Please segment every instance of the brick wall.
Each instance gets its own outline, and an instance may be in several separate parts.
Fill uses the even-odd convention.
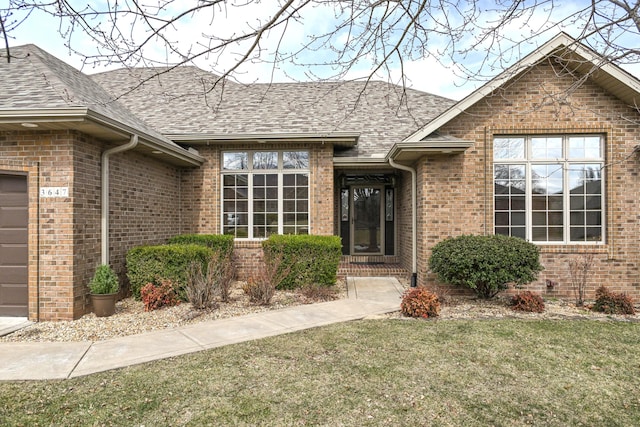
[[[74,296],[73,279],[73,170],[73,132],[3,132],[0,136],[0,168],[6,170],[23,170],[29,172],[29,319],[54,320],[71,319],[73,315]],[[69,198],[38,198],[38,184],[42,187],[69,187]]]
[[[263,150],[304,149],[310,151],[310,185],[309,189],[310,205],[310,233],[317,235],[334,235],[333,213],[334,194],[333,169],[333,148],[331,144],[317,145],[287,144],[236,144],[232,145],[201,146],[197,147],[200,155],[207,160],[201,168],[183,171],[180,184],[181,188],[181,213],[184,226],[182,233],[194,233],[221,234],[220,218],[221,219],[220,167],[222,152],[228,150],[240,151],[245,150]],[[246,279],[255,268],[255,260],[262,260],[262,251],[259,241],[250,241],[236,240],[234,257],[237,261],[237,276],[242,280]]]
[[[593,290],[601,284],[640,298],[640,278],[638,268],[639,207],[638,179],[639,159],[637,155],[629,156],[640,139],[640,130],[637,124],[638,112],[610,95],[590,80],[577,88],[573,87],[575,79],[550,62],[544,62],[482,100],[442,128],[439,132],[475,142],[464,154],[443,157],[425,156],[416,165],[420,178],[419,212],[421,216],[419,246],[421,264],[420,271],[424,273],[431,247],[444,237],[473,233],[493,233],[492,139],[494,134],[577,133],[590,132],[604,134],[606,138],[605,198],[606,202],[606,245],[541,245],[541,260],[546,269],[529,288],[547,293],[544,279],[555,280],[560,284],[550,292],[554,296],[572,298],[573,294],[566,260],[582,253],[594,253],[595,260],[589,282],[588,297],[593,297]],[[422,283],[433,283],[434,276],[422,274]]]
[[[89,298],[87,286],[101,260],[101,207],[100,156],[103,149],[102,144],[81,134],[76,134],[73,146],[73,198],[74,256],[74,272],[73,291],[74,301],[72,318],[77,318],[91,311],[91,303]]]
[[[180,209],[180,186],[181,170],[173,166],[136,152],[129,151],[112,156],[110,160],[110,262],[125,284],[125,257],[129,249],[136,246],[162,244],[169,238],[182,233],[185,228]]]
[[[399,184],[395,192],[396,196],[396,217],[396,228],[398,236],[397,238],[396,251],[400,263],[408,272],[412,272],[413,265],[412,250],[412,236],[413,232],[412,213],[413,209],[412,204],[412,181],[410,172],[397,170],[400,175]]]
[[[28,172],[29,183],[29,318],[33,320],[68,320],[77,318],[91,310],[87,285],[100,261],[100,155],[105,147],[98,141],[75,131],[3,132],[0,136],[0,170]],[[124,279],[124,256],[130,247],[142,244],[162,243],[167,237],[180,233],[179,192],[180,170],[136,153],[131,152],[114,155],[111,160],[111,220],[110,224],[111,264]],[[69,198],[39,198],[37,186],[44,187],[68,187]]]

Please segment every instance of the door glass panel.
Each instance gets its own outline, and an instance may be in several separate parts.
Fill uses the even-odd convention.
[[[381,188],[357,187],[353,189],[353,249],[355,254],[376,254],[382,252],[381,231]]]

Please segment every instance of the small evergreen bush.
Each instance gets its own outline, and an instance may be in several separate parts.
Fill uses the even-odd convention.
[[[417,287],[406,291],[403,295],[401,305],[401,311],[403,315],[410,317],[416,317],[427,318],[439,316],[440,310],[440,303],[437,295],[431,292],[426,287]]]
[[[278,289],[295,289],[310,284],[314,284],[330,286],[335,284],[337,279],[337,271],[341,255],[341,239],[336,236],[292,235],[273,235],[263,242],[264,257],[266,262],[278,258],[281,270],[289,269],[289,274],[283,275],[276,285]]]
[[[602,285],[596,291],[596,300],[592,309],[595,311],[602,312],[608,314],[614,314],[631,315],[635,314],[633,299],[624,293],[620,293],[612,292]]]
[[[434,246],[429,261],[429,267],[438,277],[441,282],[471,288],[480,298],[491,298],[501,291],[507,289],[509,282],[519,286],[530,282],[536,279],[537,275],[543,268],[539,262],[539,250],[537,246],[519,238],[500,235],[477,236],[473,235],[463,235],[458,237],[445,239]]]
[[[180,299],[186,300],[186,290],[189,268],[194,261],[200,263],[204,271],[213,255],[212,249],[203,245],[189,244],[173,244],[169,245],[149,246],[134,247],[126,255],[127,269],[127,276],[130,282],[131,290],[136,299],[140,299],[140,290],[145,284],[159,282],[163,279],[168,279],[173,282]]]
[[[543,300],[541,296],[530,291],[524,291],[514,295],[513,295],[510,301],[510,305],[513,310],[520,311],[536,313],[542,313],[545,309],[545,305]]]
[[[95,271],[94,275],[89,284],[89,289],[92,294],[111,294],[119,292],[119,281],[117,276],[110,266],[102,264]]]

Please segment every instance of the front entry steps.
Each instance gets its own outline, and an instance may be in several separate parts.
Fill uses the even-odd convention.
[[[338,277],[343,278],[348,277],[389,277],[410,278],[410,273],[398,263],[397,257],[387,256],[343,256],[339,265],[338,272]]]

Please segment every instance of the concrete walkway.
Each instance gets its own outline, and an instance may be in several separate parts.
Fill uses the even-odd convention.
[[[344,322],[395,311],[399,309],[403,289],[397,279],[384,277],[347,278],[348,298],[336,301],[291,307],[283,309],[212,321],[171,329],[95,342],[0,343],[0,380],[35,380],[72,378],[194,352],[340,322]]]

